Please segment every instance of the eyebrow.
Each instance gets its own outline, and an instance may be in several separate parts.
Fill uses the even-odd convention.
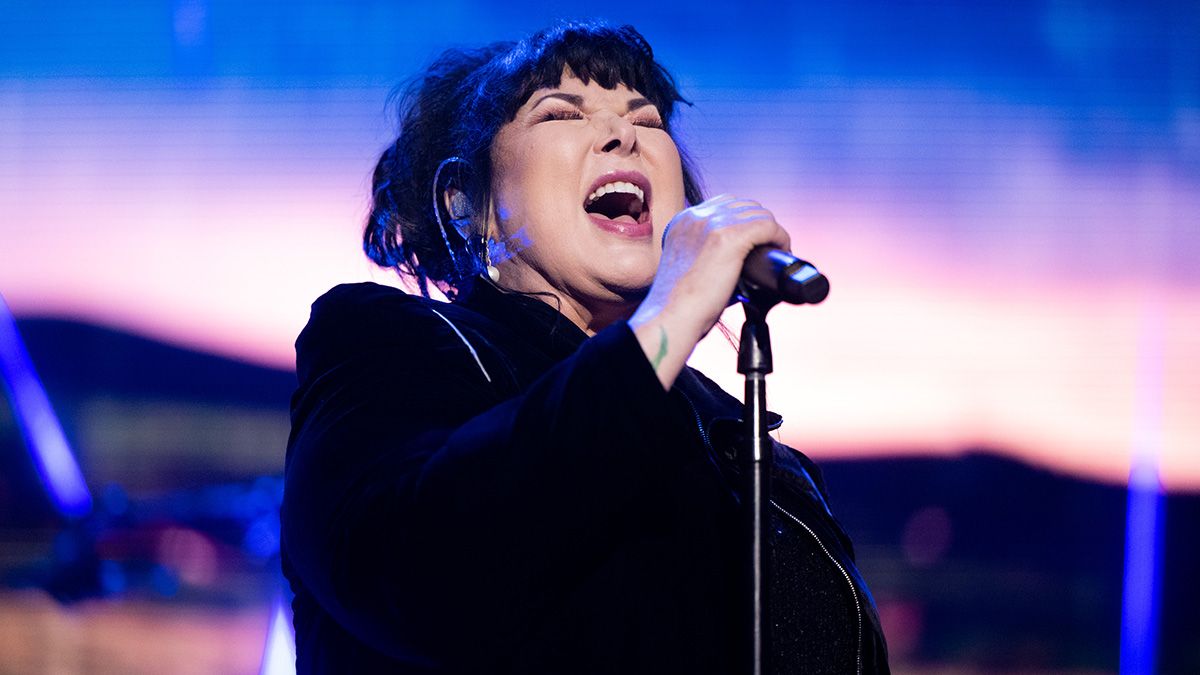
[[[559,99],[577,107],[583,107],[584,99],[581,95],[570,94],[563,92],[552,92],[537,99],[531,107],[531,110],[537,107],[544,101],[551,98]],[[643,97],[631,98],[627,103],[627,112],[631,112],[646,106],[653,105],[651,101]]]

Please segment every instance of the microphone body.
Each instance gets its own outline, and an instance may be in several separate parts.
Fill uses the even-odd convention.
[[[793,304],[817,304],[824,300],[829,290],[829,281],[812,264],[798,258],[786,251],[768,246],[759,246],[751,251],[744,262],[739,289],[744,295],[766,297]]]

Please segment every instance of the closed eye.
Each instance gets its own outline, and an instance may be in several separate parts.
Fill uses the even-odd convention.
[[[659,117],[646,115],[633,119],[632,123],[637,126],[641,126],[650,128],[663,129],[665,128],[663,122]]]
[[[573,108],[549,108],[537,114],[533,120],[534,124],[551,121],[583,120],[585,115],[580,110]],[[665,129],[664,123],[658,115],[652,113],[648,114],[643,112],[637,114],[630,122],[636,126],[659,129]]]
[[[551,108],[540,113],[534,119],[534,124],[549,121],[574,120],[583,119],[583,115],[579,110],[562,108],[556,109]]]

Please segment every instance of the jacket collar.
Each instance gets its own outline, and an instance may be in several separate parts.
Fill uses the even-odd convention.
[[[554,359],[560,360],[570,355],[588,338],[587,334],[543,299],[535,295],[507,291],[484,279],[476,279],[463,293],[460,301],[463,305],[496,321],[532,344],[546,347]],[[702,374],[689,367],[681,372],[673,387],[686,396],[707,427],[715,423],[740,424],[743,405]],[[777,429],[782,423],[782,417],[768,410],[766,417],[770,429]]]
[[[499,323],[530,344],[544,348],[554,360],[562,360],[574,352],[589,336],[540,296],[509,291],[499,288],[488,280],[476,279],[470,283],[470,287],[462,289],[459,303]]]

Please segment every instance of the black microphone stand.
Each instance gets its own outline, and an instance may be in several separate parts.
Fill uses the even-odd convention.
[[[771,344],[766,318],[768,311],[781,301],[797,304],[817,304],[824,300],[829,290],[829,281],[810,264],[787,253],[769,249],[757,250],[748,257],[736,298],[741,301],[746,315],[739,347],[738,372],[745,376],[745,398],[743,414],[744,440],[739,449],[738,462],[742,478],[741,499],[745,553],[744,604],[748,629],[748,657],[751,675],[769,675],[771,650],[770,591],[771,547],[770,530],[771,482],[773,463],[772,445],[768,432],[765,377],[773,370]]]
[[[769,514],[773,458],[766,417],[766,375],[772,372],[772,355],[766,313],[779,301],[771,293],[742,294],[746,320],[742,327],[737,371],[745,376],[745,399],[743,415],[744,441],[739,449],[738,461],[742,478],[741,501],[743,524],[742,528],[746,557],[744,585],[749,633],[748,638],[751,673],[755,675],[768,675],[771,644],[769,607],[771,554]]]

